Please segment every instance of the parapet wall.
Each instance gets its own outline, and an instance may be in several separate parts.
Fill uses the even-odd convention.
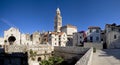
[[[97,49],[103,49],[103,44],[101,43],[84,43],[84,47],[86,48],[90,48],[93,47]]]
[[[70,59],[74,57],[78,57],[79,58],[83,56],[89,49],[90,48],[77,47],[69,46],[67,47],[54,47],[54,52],[56,56],[60,56],[64,58],[65,59]]]
[[[84,56],[81,56],[83,57],[79,59],[79,61],[74,65],[91,65],[92,58],[93,52],[93,48],[90,49],[86,52]]]

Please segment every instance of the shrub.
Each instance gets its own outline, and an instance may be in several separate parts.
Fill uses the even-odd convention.
[[[95,53],[96,52],[96,48],[93,48],[93,52]]]

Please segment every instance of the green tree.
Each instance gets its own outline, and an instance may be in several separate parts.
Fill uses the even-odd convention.
[[[40,65],[60,65],[60,63],[62,63],[64,61],[63,58],[59,57],[51,57],[47,60],[45,60],[41,61]]]
[[[41,65],[50,65],[48,61],[47,60],[43,60],[38,64]]]
[[[29,51],[31,59],[34,60],[35,60],[35,56],[37,53],[38,52],[33,52],[32,48],[31,50],[30,48],[30,53]]]

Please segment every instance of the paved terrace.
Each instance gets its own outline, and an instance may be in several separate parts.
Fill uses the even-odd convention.
[[[92,63],[92,65],[120,65],[120,49],[108,49],[104,50],[97,50],[96,53],[93,54]]]

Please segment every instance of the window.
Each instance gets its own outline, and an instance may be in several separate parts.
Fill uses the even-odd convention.
[[[49,41],[51,41],[51,38],[48,38]]]
[[[81,39],[82,39],[81,35],[80,38]]]
[[[120,33],[120,28],[119,31]]]
[[[100,40],[103,41],[103,38]]]
[[[56,46],[56,43],[55,44]]]
[[[96,41],[99,41],[99,37],[96,37]]]
[[[39,38],[39,42],[41,39],[42,38]]]
[[[111,30],[114,31],[116,29],[112,27]]]
[[[41,61],[41,57],[38,57],[38,61]]]
[[[58,22],[58,25],[61,26],[61,22]]]
[[[99,31],[100,30],[96,29],[96,33],[99,33]]]
[[[82,41],[79,42],[82,43]]]
[[[56,37],[55,40],[56,42]]]
[[[92,32],[91,28],[90,30],[90,34]]]
[[[59,46],[61,46],[61,42],[59,40]]]
[[[118,38],[116,37],[118,36],[114,35],[114,39]]]
[[[93,42],[93,37],[91,35],[90,40],[90,42]]]

